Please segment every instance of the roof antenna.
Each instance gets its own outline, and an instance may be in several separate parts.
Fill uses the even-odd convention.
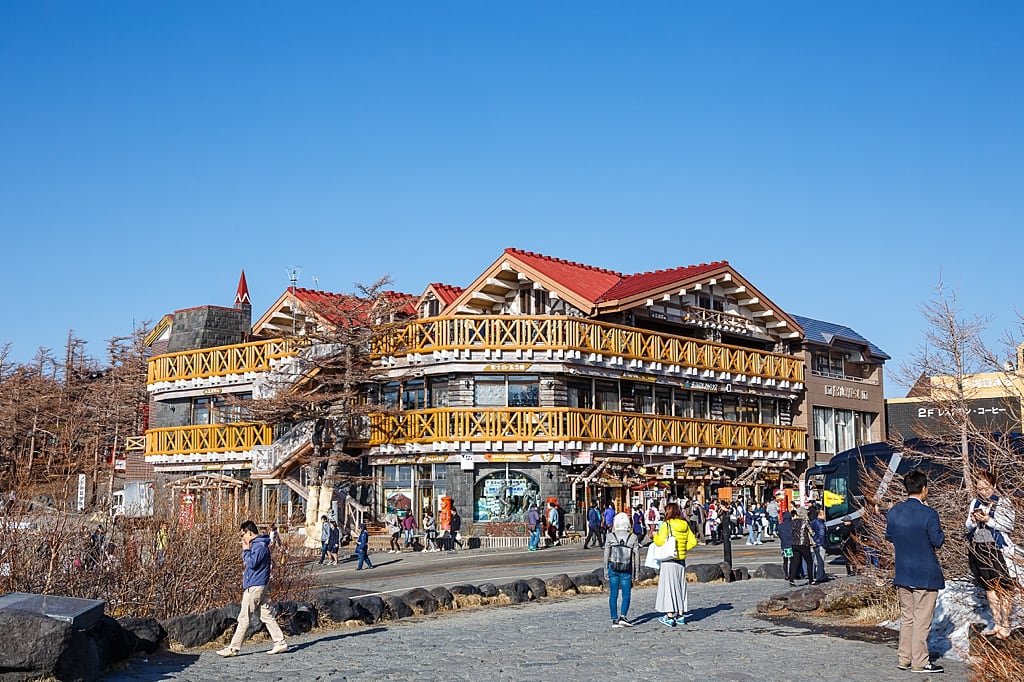
[[[295,295],[297,280],[302,268],[297,265],[286,267],[290,283],[290,291],[292,295],[292,299],[290,304],[292,321],[292,336],[296,336],[297,326],[296,311],[297,303],[295,299]]]
[[[318,277],[314,275],[312,278],[313,279],[314,287],[315,288],[319,287],[318,286]]]

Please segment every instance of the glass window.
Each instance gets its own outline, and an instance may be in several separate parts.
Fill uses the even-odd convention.
[[[394,408],[398,406],[399,402],[399,398],[400,384],[397,382],[391,382],[383,386],[382,393],[382,403],[385,407]]]
[[[701,419],[705,420],[709,419],[709,394],[701,392],[693,392],[692,409],[692,415],[694,419]]]
[[[843,452],[856,446],[855,427],[852,410],[835,409],[836,443],[836,452]]]
[[[595,409],[606,411],[619,411],[619,399],[618,384],[614,382],[604,381],[595,381]]]
[[[734,396],[727,395],[722,397],[722,420],[734,422],[738,421],[739,403],[738,399]]]
[[[739,402],[738,421],[745,423],[758,423],[760,416],[760,408],[758,398],[742,398]]]
[[[689,391],[677,389],[674,391],[673,410],[673,414],[678,417],[682,417],[693,418],[693,408],[691,402],[691,395]]]
[[[779,423],[778,400],[771,398],[760,398],[760,424],[774,425]]]
[[[192,413],[191,424],[196,425],[211,424],[211,399],[206,397],[194,399],[192,406]]]
[[[423,379],[407,380],[402,387],[402,410],[415,410],[426,408],[425,393],[425,384]]]
[[[581,409],[593,409],[593,398],[591,385],[590,381],[573,380],[568,383],[567,388],[567,402],[569,407]]]
[[[525,520],[530,504],[540,504],[540,487],[533,479],[520,471],[510,470],[491,473],[480,480],[475,487],[474,520],[482,522],[497,521],[521,521]]]
[[[655,392],[655,413],[661,415],[673,415],[672,388],[656,387]]]
[[[477,375],[474,380],[474,405],[482,407],[505,407],[507,398],[506,391],[505,379],[504,375]]]
[[[508,375],[508,406],[513,407],[535,407],[539,406],[539,377],[536,375]]]
[[[835,437],[834,412],[832,408],[814,407],[813,411],[814,433],[814,451],[824,453],[835,453]]]
[[[874,413],[854,412],[855,422],[856,445],[862,445],[872,442],[871,430],[875,417]]]
[[[449,384],[447,376],[442,378],[434,378],[430,380],[429,401],[431,407],[436,408],[444,408],[449,406]]]

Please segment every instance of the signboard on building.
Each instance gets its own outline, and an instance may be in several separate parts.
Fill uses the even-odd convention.
[[[86,474],[79,474],[78,480],[77,503],[77,510],[81,511],[85,508],[86,492]]]
[[[952,432],[958,418],[947,407],[926,401],[886,401],[887,422],[890,432],[904,438],[923,437],[932,437]],[[984,432],[1018,433],[1022,431],[1019,402],[1018,398],[980,398],[968,401],[964,409],[965,415],[974,427]]]
[[[660,467],[660,477],[670,479],[675,477],[675,468],[674,464],[665,464]]]

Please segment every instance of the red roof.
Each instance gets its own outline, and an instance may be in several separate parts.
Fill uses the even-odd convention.
[[[432,287],[441,302],[446,306],[451,304],[464,290],[464,288],[440,283],[433,283],[428,286]]]
[[[548,278],[592,303],[596,302],[604,292],[616,285],[624,276],[620,273],[575,262],[511,248],[504,251]]]
[[[606,291],[600,296],[599,301],[611,301],[625,299],[635,295],[650,291],[704,274],[728,265],[728,261],[717,261],[709,263],[634,274],[623,278],[617,284]]]
[[[341,294],[302,288],[293,288],[292,292],[298,300],[308,305],[311,311],[334,324],[347,324],[354,320],[367,323],[367,315],[374,309],[372,301],[348,294]],[[381,296],[397,306],[396,312],[415,314],[414,304],[415,298],[408,294],[391,291],[382,291]]]

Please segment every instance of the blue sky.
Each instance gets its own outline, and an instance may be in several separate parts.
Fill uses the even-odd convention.
[[[993,315],[991,339],[1017,327],[1019,239],[1024,213],[1024,5],[1007,2],[836,2],[624,3],[620,2],[242,3],[154,2],[59,3],[6,1],[0,5],[0,211],[5,258],[0,277],[9,302],[0,333],[18,360],[28,360],[39,345],[60,349],[70,327],[100,356],[106,339],[180,307],[231,303],[240,269],[247,273],[257,316],[286,288],[288,266],[301,265],[300,285],[342,292],[390,272],[398,289],[418,294],[432,280],[465,286],[509,245],[631,273],[725,258],[784,310],[852,326],[903,363],[921,342],[921,310],[940,278],[958,291],[965,314]]]

